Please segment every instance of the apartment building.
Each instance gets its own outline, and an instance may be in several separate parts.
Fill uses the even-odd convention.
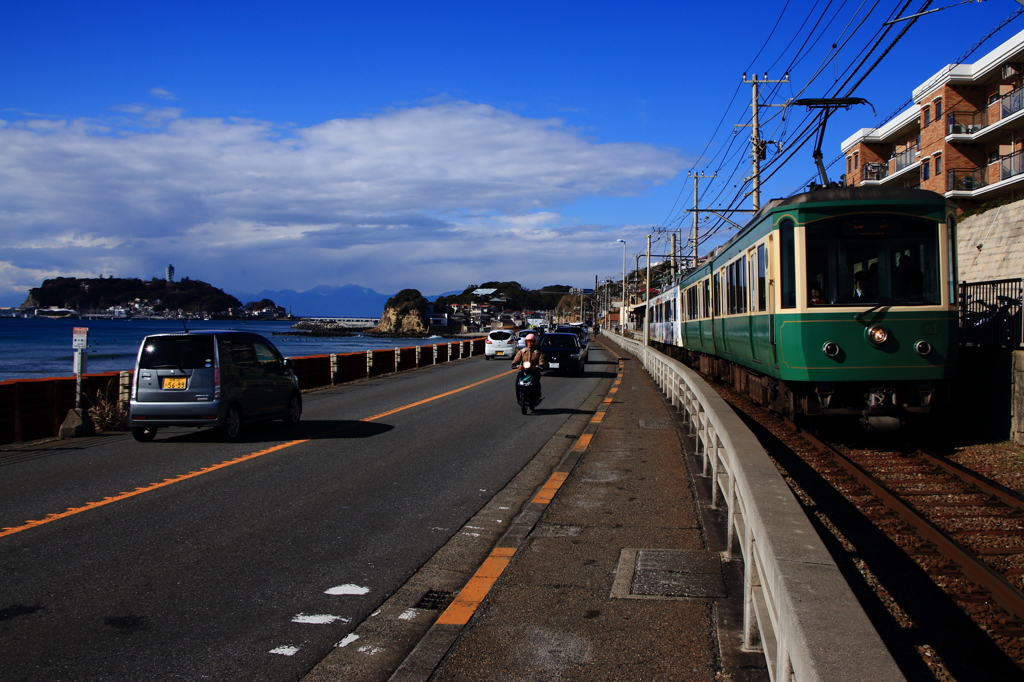
[[[989,202],[1024,198],[1024,34],[1023,30],[974,63],[947,66],[913,90],[913,105],[880,128],[863,128],[841,143],[845,161],[845,181],[847,185],[921,188],[943,194],[965,211]]]

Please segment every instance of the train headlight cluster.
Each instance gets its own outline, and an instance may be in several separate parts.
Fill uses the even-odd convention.
[[[825,355],[831,358],[838,356],[841,351],[840,347],[837,343],[832,341],[829,341],[824,344],[822,349]]]
[[[923,356],[928,354],[931,352],[932,348],[931,344],[924,340],[920,340],[915,344],[915,348],[918,353]]]
[[[866,330],[867,339],[872,343],[879,346],[885,343],[889,337],[889,332],[883,327],[879,325],[874,325]]]

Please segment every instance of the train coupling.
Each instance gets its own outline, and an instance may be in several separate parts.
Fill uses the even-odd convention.
[[[898,415],[899,409],[896,391],[890,387],[869,388],[865,396],[866,400],[866,405],[862,413],[860,424],[865,430],[880,432],[890,432],[899,430],[901,426],[901,421]]]

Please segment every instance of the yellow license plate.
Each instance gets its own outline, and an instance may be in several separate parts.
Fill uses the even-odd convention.
[[[504,351],[499,351],[501,350],[495,352],[496,355],[503,355],[504,353]]]
[[[187,380],[185,377],[165,377],[163,380],[163,389],[185,389]]]

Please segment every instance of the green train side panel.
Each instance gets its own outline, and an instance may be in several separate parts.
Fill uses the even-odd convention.
[[[776,316],[778,377],[786,381],[883,381],[952,379],[955,368],[958,336],[957,313],[948,311],[920,312],[903,310],[896,312],[877,312],[866,315],[862,321],[856,321],[851,313],[809,313]],[[866,340],[866,329],[879,323],[890,332],[890,339],[879,347]],[[836,342],[842,350],[834,359],[826,356],[822,350],[825,342]],[[916,342],[923,340],[932,345],[932,351],[923,357],[915,349]]]

